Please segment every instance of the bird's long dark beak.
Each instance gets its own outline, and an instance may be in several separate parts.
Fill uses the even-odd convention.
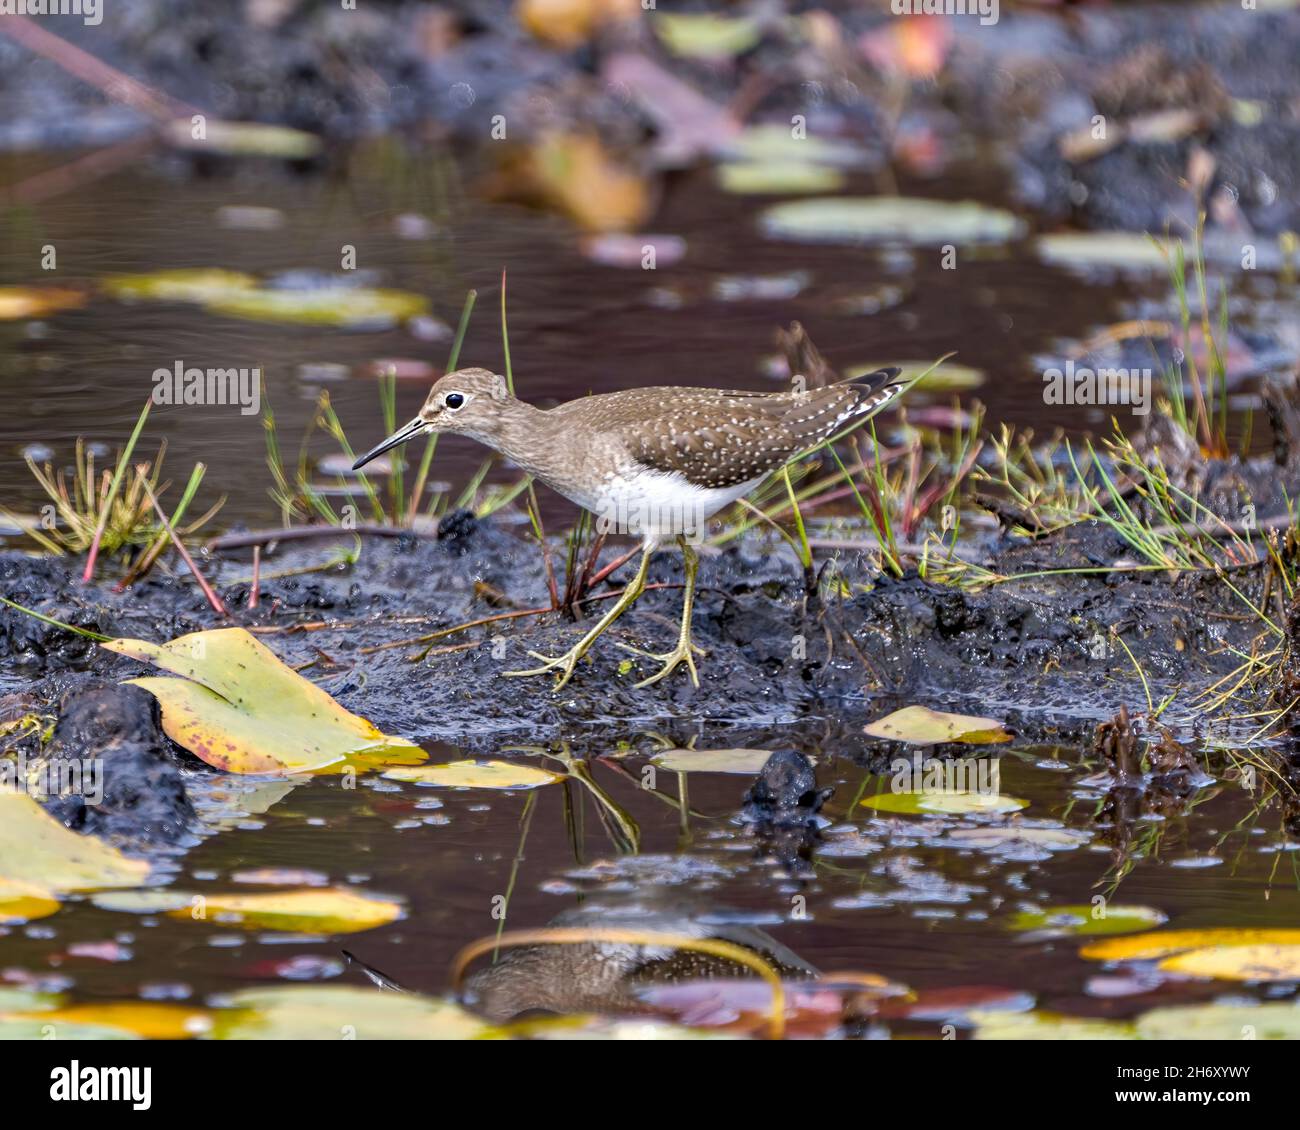
[[[382,454],[417,437],[425,429],[425,422],[418,416],[355,461],[352,470],[358,470]]]

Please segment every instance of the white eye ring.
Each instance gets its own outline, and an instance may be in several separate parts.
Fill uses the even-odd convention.
[[[468,394],[464,394],[459,392],[450,392],[445,395],[443,399],[443,404],[446,409],[453,412],[458,411],[466,405],[470,398]]]

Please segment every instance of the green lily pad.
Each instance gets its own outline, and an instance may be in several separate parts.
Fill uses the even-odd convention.
[[[881,196],[877,197],[837,197],[785,202],[767,208],[760,217],[760,226],[765,234],[777,238],[811,242],[829,242],[850,244],[897,243],[918,246],[934,246],[1008,242],[1023,233],[1024,223],[1011,213],[969,201],[945,201]]]
[[[1092,905],[1078,904],[1046,908],[1042,910],[1018,912],[1008,923],[1010,929],[1018,931],[1050,931],[1055,933],[1086,936],[1130,933],[1157,928],[1167,920],[1167,916],[1157,909],[1138,905],[1106,905],[1100,918]]]

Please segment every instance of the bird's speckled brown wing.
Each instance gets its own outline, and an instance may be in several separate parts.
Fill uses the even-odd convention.
[[[900,392],[899,369],[883,369],[854,379],[800,393],[754,393],[686,388],[641,389],[612,395],[608,400],[637,399],[609,405],[613,415],[629,414],[623,419],[608,419],[609,429],[617,431],[630,456],[644,467],[663,472],[678,472],[698,487],[727,488],[758,478],[780,467],[796,455],[862,423]]]

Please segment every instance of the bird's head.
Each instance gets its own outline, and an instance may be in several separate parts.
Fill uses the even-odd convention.
[[[466,368],[447,374],[435,383],[419,413],[412,420],[358,459],[352,467],[355,471],[380,455],[423,434],[451,432],[469,435],[481,441],[490,441],[496,431],[503,406],[511,399],[505,377],[482,368]]]

